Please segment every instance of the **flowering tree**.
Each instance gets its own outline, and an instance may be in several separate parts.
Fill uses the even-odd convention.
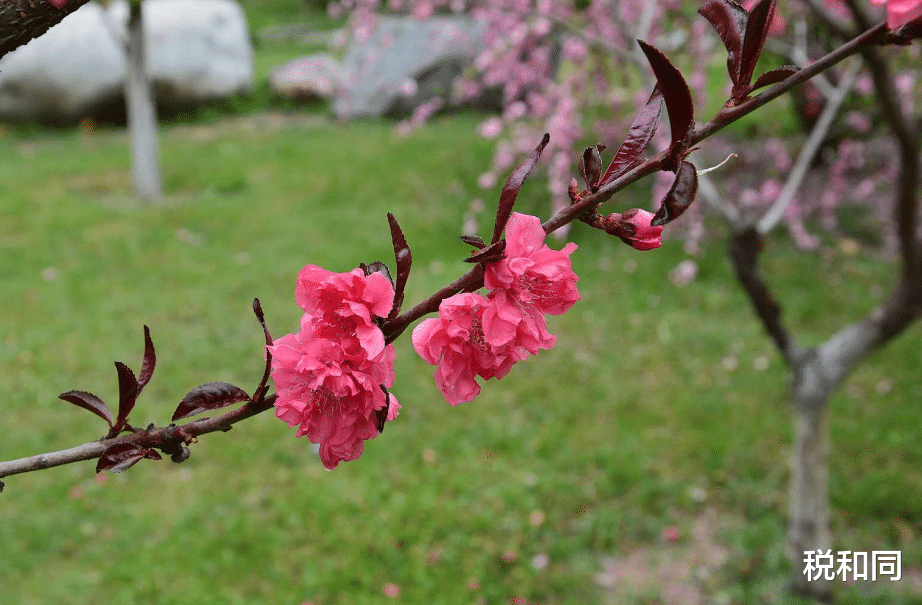
[[[829,589],[824,580],[810,582],[799,570],[804,550],[832,547],[828,498],[829,398],[863,356],[904,330],[918,316],[922,273],[918,251],[919,139],[912,112],[920,91],[917,69],[897,73],[876,48],[868,47],[859,53],[868,71],[860,74],[860,61],[834,68],[803,86],[801,111],[810,133],[794,161],[787,144],[776,137],[754,147],[718,141],[709,146],[766,175],[760,184],[730,176],[691,178],[691,169],[678,170],[676,179],[664,171],[653,188],[655,202],[679,188],[700,186],[703,198],[732,228],[729,251],[738,280],[789,369],[795,424],[788,546],[794,566],[794,581],[800,588],[824,595]],[[547,183],[556,209],[561,205],[579,141],[584,138],[588,116],[592,116],[592,131],[606,134],[627,128],[619,107],[639,103],[621,75],[645,64],[642,48],[632,53],[633,38],[668,38],[662,23],[682,23],[693,35],[683,50],[694,59],[687,80],[699,105],[706,101],[703,94],[714,58],[703,20],[688,22],[690,12],[682,3],[663,1],[646,3],[597,1],[578,3],[429,0],[415,3],[387,2],[387,10],[407,10],[421,18],[438,11],[468,10],[488,23],[484,50],[476,62],[477,77],[459,82],[463,94],[473,94],[484,87],[500,86],[506,106],[501,115],[482,122],[479,134],[498,141],[492,167],[481,176],[481,186],[492,187],[498,172],[506,169],[536,128],[552,133]],[[767,234],[783,223],[801,248],[815,248],[819,239],[806,228],[806,219],[817,214],[825,227],[836,228],[835,210],[848,204],[861,204],[877,216],[885,231],[884,245],[902,255],[901,278],[889,302],[860,321],[844,327],[819,346],[804,346],[795,338],[757,265]],[[794,64],[813,61],[822,39],[845,40],[875,22],[868,3],[849,0],[804,0],[779,6],[753,0],[739,3],[708,0],[697,9],[711,23],[726,49],[728,109],[747,99],[753,89],[789,77],[794,68],[781,67],[756,77],[751,49],[767,43]],[[892,135],[895,162],[885,163],[878,171],[854,176],[867,163],[860,139],[870,132],[874,117],[854,109],[846,114],[836,140],[829,142],[832,126],[852,90],[858,89],[866,105],[880,107],[879,119]],[[885,5],[887,26],[910,37],[917,28],[922,2],[873,0],[871,4]],[[348,9],[355,36],[370,30],[385,2],[342,0],[333,10]],[[684,217],[687,250],[696,250],[704,231],[702,206],[696,204]],[[808,171],[825,145],[834,151],[828,174],[802,194]],[[808,40],[805,32],[807,20],[820,24],[824,34]],[[918,45],[903,52],[918,61]],[[893,196],[893,204],[880,203],[882,196]],[[767,162],[778,172],[765,172]]]
[[[257,299],[253,308],[265,334],[265,371],[252,393],[225,382],[207,382],[186,393],[167,426],[132,427],[128,418],[157,365],[155,349],[147,327],[141,369],[137,376],[127,365],[116,361],[120,397],[115,415],[100,398],[84,390],[66,391],[60,397],[101,417],[109,428],[103,439],[61,451],[0,463],[0,477],[96,458],[98,470],[120,472],[145,459],[160,459],[160,451],[180,463],[190,456],[189,446],[201,435],[230,428],[234,424],[269,409],[320,447],[321,460],[328,469],[361,456],[365,441],[378,436],[401,408],[394,394],[394,341],[419,319],[436,312],[413,330],[412,343],[420,357],[436,367],[436,385],[449,403],[456,405],[475,398],[482,388],[476,379],[504,378],[518,362],[553,346],[557,339],[547,331],[546,316],[565,313],[580,298],[569,258],[577,246],[568,243],[561,251],[546,245],[545,237],[577,219],[642,251],[660,246],[663,229],[690,208],[699,188],[699,171],[690,159],[695,146],[730,124],[853,55],[863,53],[870,62],[876,45],[907,42],[921,33],[912,12],[893,10],[894,20],[876,25],[864,16],[856,0],[848,3],[863,27],[840,46],[802,68],[781,68],[756,76],[755,69],[774,21],[775,0],[760,0],[748,11],[730,0],[708,0],[698,11],[714,26],[727,49],[731,84],[728,102],[707,122],[696,127],[692,94],[685,78],[661,50],[643,41],[639,51],[652,70],[655,86],[632,120],[627,136],[605,167],[601,143],[584,149],[578,163],[582,186],[573,178],[565,189],[569,202],[547,220],[514,212],[514,204],[524,182],[551,142],[548,134],[512,172],[502,189],[489,241],[470,235],[461,238],[475,249],[465,260],[474,266],[467,273],[404,312],[404,291],[412,269],[412,251],[394,215],[387,215],[395,257],[394,276],[383,262],[362,263],[349,273],[334,273],[310,264],[299,273],[294,299],[304,312],[299,332],[272,339]],[[828,443],[828,394],[862,355],[897,334],[922,313],[922,263],[915,211],[918,193],[918,137],[908,127],[898,133],[909,141],[897,204],[904,263],[903,278],[889,303],[858,324],[847,327],[819,348],[795,345],[781,324],[778,310],[756,269],[761,232],[750,226],[737,230],[732,253],[741,280],[763,322],[794,371],[800,458],[808,463],[794,474],[792,537],[804,551],[827,545],[824,449]],[[626,186],[657,172],[671,173],[671,182],[655,214],[638,209],[601,215],[597,210]],[[654,138],[664,105],[670,121],[665,149],[646,159],[643,154]],[[234,406],[220,415],[176,425],[175,421]],[[894,3],[890,8],[906,9],[909,3]],[[270,376],[277,391],[270,395]]]

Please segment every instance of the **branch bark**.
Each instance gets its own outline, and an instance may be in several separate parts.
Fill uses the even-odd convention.
[[[46,0],[4,0],[0,5],[0,58],[18,47],[43,34],[70,14],[90,0],[72,0],[62,8],[58,8]]]
[[[226,432],[235,424],[272,408],[276,399],[276,395],[269,395],[260,406],[249,402],[240,407],[216,417],[207,417],[182,425],[171,424],[165,427],[149,427],[131,434],[87,443],[69,449],[37,455],[10,461],[0,462],[0,478],[12,475],[55,467],[76,462],[99,458],[110,446],[120,443],[127,443],[146,448],[158,449],[172,456],[175,462],[183,462],[189,455],[184,450],[186,446],[196,441],[198,436],[218,431]]]

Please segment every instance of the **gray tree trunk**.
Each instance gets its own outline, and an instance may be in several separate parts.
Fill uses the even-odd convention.
[[[142,1],[133,0],[129,2],[130,9],[126,45],[126,67],[127,71],[125,87],[126,107],[132,150],[132,170],[135,196],[144,200],[157,200],[162,198],[162,188],[159,155],[159,141],[156,108],[153,89],[147,77],[145,57],[144,32],[142,18]]]
[[[830,521],[828,490],[830,442],[830,410],[827,399],[817,403],[805,401],[794,392],[795,414],[793,448],[791,455],[791,485],[789,495],[788,528],[787,547],[793,570],[792,580],[796,591],[824,599],[829,597],[831,589],[830,582],[821,577],[816,580],[803,574],[805,552],[820,549],[824,551],[833,548]]]

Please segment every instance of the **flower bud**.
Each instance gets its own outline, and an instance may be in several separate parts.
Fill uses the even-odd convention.
[[[572,202],[576,202],[579,197],[579,186],[577,181],[574,176],[571,180],[568,187],[568,196]]]
[[[661,247],[662,243],[662,227],[650,225],[654,214],[645,210],[635,209],[628,210],[621,214],[613,213],[604,218],[602,225],[605,231],[620,238],[625,243],[638,250],[648,250]]]

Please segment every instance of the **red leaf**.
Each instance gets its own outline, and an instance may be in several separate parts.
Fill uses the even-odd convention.
[[[266,385],[270,376],[272,356],[267,347],[265,350],[265,360],[264,373],[259,384],[254,392],[253,401],[256,403],[262,403],[265,395],[268,389]],[[273,343],[271,336],[266,325],[264,316],[259,299],[254,297],[253,305],[253,309],[256,316],[263,329],[266,346],[271,346]]]
[[[536,164],[541,154],[549,141],[550,135],[546,133],[537,147],[527,158],[514,169],[503,186],[498,206],[497,214],[493,237],[490,243],[497,243],[511,215],[514,204],[518,194],[527,177]]]
[[[601,175],[602,167],[601,152],[607,147],[601,144],[597,144],[585,149],[579,163],[579,169],[589,191],[593,192],[597,191]]]
[[[138,395],[143,388],[150,380],[156,365],[156,358],[155,349],[150,336],[149,328],[145,324],[144,328],[145,348],[141,371],[138,380]]]
[[[482,249],[486,247],[486,245],[482,238],[478,236],[473,236],[463,235],[459,236],[462,241],[467,244],[475,247],[479,249]]]
[[[396,219],[393,214],[389,213],[387,215],[390,228],[392,240],[396,261],[396,274],[395,294],[393,306],[388,316],[391,320],[399,314],[404,298],[405,289],[412,265],[412,254],[404,235]]]
[[[740,57],[742,52],[743,38],[749,14],[742,6],[731,0],[708,0],[699,7],[698,12],[710,22],[723,42],[728,53],[727,66],[729,74],[734,85],[738,83],[740,68]]]
[[[253,310],[264,332],[265,342],[267,346],[271,346],[274,343],[267,328],[261,304],[258,298],[254,298],[252,305]]]
[[[696,167],[689,162],[683,161],[678,168],[675,180],[670,190],[665,196],[657,213],[651,221],[651,226],[662,226],[678,218],[692,203],[696,195],[698,183]]]
[[[249,395],[237,386],[223,382],[209,382],[194,388],[185,395],[172,416],[172,421],[192,416],[206,411],[220,409],[244,401],[250,400]]]
[[[113,429],[117,432],[124,426],[131,411],[135,405],[139,389],[139,383],[131,369],[122,362],[115,362],[118,375],[119,387],[119,411]]]
[[[751,81],[756,66],[758,62],[774,15],[776,0],[760,0],[750,11],[743,42],[742,52],[740,62],[739,86],[748,88],[743,96],[752,90],[748,86]]]
[[[381,435],[389,413],[390,405],[390,394],[387,388],[382,385],[379,385],[385,394],[386,397],[385,404],[382,408],[375,410],[376,418],[376,427]]]
[[[474,253],[463,261],[465,262],[470,263],[481,263],[494,262],[503,258],[506,245],[505,240],[501,240],[490,245]]]
[[[774,84],[782,81],[799,71],[799,67],[795,66],[783,66],[767,72],[758,77],[752,87],[753,90]]]
[[[92,393],[81,391],[73,390],[60,394],[58,397],[63,400],[71,403],[89,411],[95,414],[106,421],[111,428],[113,424],[111,412],[107,405],[98,397]]]
[[[619,148],[599,183],[603,185],[618,178],[639,163],[641,155],[646,148],[656,131],[659,122],[663,104],[663,96],[661,90],[657,85],[644,106],[638,113],[633,122],[626,138]]]
[[[105,450],[98,460],[96,471],[98,473],[105,470],[115,473],[123,472],[144,458],[155,460],[160,460],[162,459],[159,453],[152,449],[140,447],[136,445],[128,443],[116,443]]]
[[[670,122],[671,136],[670,156],[672,160],[677,161],[679,155],[685,148],[693,126],[693,103],[690,91],[686,82],[680,72],[673,66],[662,52],[644,41],[637,40],[651,65],[658,82],[658,87],[662,90]]]
[[[376,261],[368,264],[360,263],[359,267],[363,270],[365,277],[369,276],[377,272],[383,274],[391,283],[393,286],[394,281],[386,264],[380,261]]]

